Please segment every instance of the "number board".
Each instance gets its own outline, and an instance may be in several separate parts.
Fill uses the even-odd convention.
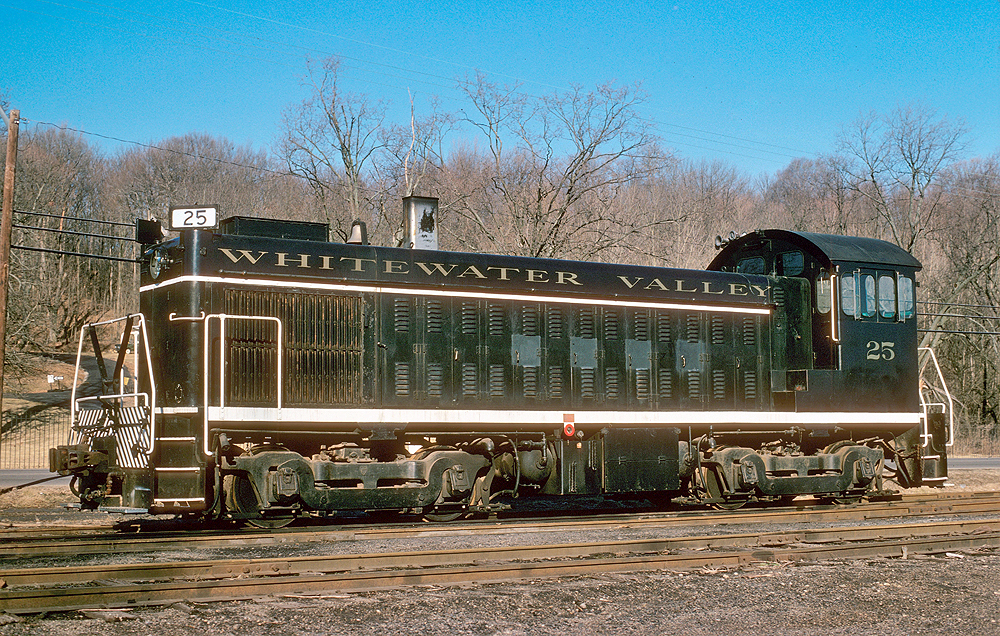
[[[200,207],[170,207],[170,230],[197,229],[213,229],[218,227],[219,218],[217,207],[213,206],[204,206]]]

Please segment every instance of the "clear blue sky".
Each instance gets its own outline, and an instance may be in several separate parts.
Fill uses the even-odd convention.
[[[481,69],[498,82],[522,82],[524,91],[542,93],[579,84],[589,87],[610,80],[640,84],[650,96],[642,115],[655,123],[664,144],[682,158],[725,161],[750,177],[779,170],[793,159],[832,152],[841,126],[872,110],[886,114],[898,105],[921,104],[953,119],[963,118],[970,131],[969,158],[1000,152],[1000,0],[969,2],[880,1],[595,3],[539,2],[274,1],[269,3],[178,0],[151,0],[142,3],[117,0],[0,0],[0,90],[30,122],[51,122],[118,139],[150,143],[191,132],[203,132],[260,149],[270,148],[278,136],[283,111],[307,96],[302,84],[307,60],[342,55],[348,89],[391,101],[390,119],[406,123],[410,90],[420,112],[436,94],[443,110],[456,111],[467,106],[455,88],[455,78]],[[88,135],[88,140],[113,153],[122,143]]]

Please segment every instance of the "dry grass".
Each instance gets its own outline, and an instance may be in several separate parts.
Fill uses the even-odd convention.
[[[60,507],[64,504],[78,501],[72,494],[67,485],[37,485],[15,490],[0,496],[0,510],[21,509],[56,508]]]
[[[4,411],[8,410],[8,401],[17,402],[19,394],[47,392],[50,388],[67,389],[72,387],[75,365],[61,362],[40,356],[36,356],[28,359],[23,373],[13,377],[4,377]],[[62,376],[63,380],[50,387],[47,375]],[[86,371],[81,374],[81,383],[86,380]],[[28,406],[33,403],[27,402]]]

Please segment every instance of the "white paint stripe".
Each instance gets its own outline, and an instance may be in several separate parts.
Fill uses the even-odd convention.
[[[458,410],[438,409],[344,409],[209,407],[208,418],[214,424],[225,422],[313,422],[319,424],[397,423],[418,424],[462,424],[472,428],[479,424],[502,425],[540,425],[562,427],[566,413],[561,411]],[[649,426],[744,424],[771,426],[815,425],[902,424],[914,426],[920,423],[921,413],[839,412],[817,412],[813,413],[742,411],[680,411],[658,412],[634,411],[572,411],[577,427],[592,425]]]
[[[376,285],[360,285],[329,283],[301,282],[279,280],[197,276],[183,276],[159,283],[140,287],[140,293],[176,284],[202,282],[232,285],[291,288],[301,288],[358,293],[386,293],[417,296],[434,296],[507,300],[529,302],[546,302],[581,305],[601,305],[639,308],[672,309],[758,315],[770,315],[770,307],[749,307],[672,302],[622,300],[600,296],[580,297],[557,296],[545,294],[522,294],[495,292],[458,291],[454,289],[397,287]]]

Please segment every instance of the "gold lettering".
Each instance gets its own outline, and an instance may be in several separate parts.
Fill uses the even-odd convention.
[[[421,268],[427,275],[433,275],[434,272],[438,272],[442,275],[447,277],[456,266],[454,263],[446,268],[442,263],[432,263],[416,262],[415,264]]]
[[[767,296],[768,287],[763,287],[756,285],[751,285],[751,288],[756,292],[759,297],[764,298]]]
[[[308,263],[309,259],[309,254],[299,254],[297,258],[288,259],[289,253],[276,253],[277,259],[276,267],[289,267],[288,261],[297,262],[299,268],[308,268],[310,267]]]
[[[644,289],[649,290],[655,287],[663,291],[668,291],[668,289],[659,278],[654,278],[649,284],[644,287]]]
[[[320,256],[322,263],[320,269],[329,270],[333,269],[331,266],[331,262],[333,257],[324,255]]]
[[[699,291],[696,287],[692,289],[685,288],[684,285],[686,281],[677,279],[679,280],[675,280],[676,290],[678,292],[692,293],[696,293]]]
[[[724,290],[713,291],[711,288],[711,282],[705,281],[703,283],[703,294],[711,294],[715,295],[724,294]]]
[[[556,284],[566,284],[568,283],[580,286],[583,286],[577,279],[577,273],[557,271],[557,279]]]
[[[341,257],[340,260],[341,262],[346,261],[354,261],[354,267],[350,270],[359,272],[364,271],[362,264],[364,262],[369,262],[374,264],[377,262],[373,259],[367,259],[348,257]]]
[[[749,290],[746,284],[742,284],[730,283],[729,289],[730,295],[737,295],[742,296],[749,295]]]
[[[549,282],[548,272],[543,270],[537,270],[529,269],[526,270],[527,278],[527,282],[540,283],[544,283]]]
[[[246,250],[238,250],[239,255],[234,255],[232,251],[227,248],[220,248],[220,251],[226,255],[233,263],[237,263],[242,258],[246,258],[251,264],[255,264],[264,256],[269,252],[260,252],[256,257],[252,256],[250,252]]]
[[[482,279],[488,278],[476,267],[471,265],[457,277],[475,276],[474,277]]]
[[[500,276],[499,280],[503,280],[505,281],[510,280],[508,272],[518,272],[521,270],[517,268],[497,267],[488,267],[487,271],[497,270],[500,272]]]
[[[406,262],[402,261],[386,260],[384,263],[384,273],[408,274],[409,270]]]
[[[618,278],[623,281],[630,290],[636,285],[644,279],[641,277],[636,277],[634,281],[630,281],[628,276],[618,276]]]

